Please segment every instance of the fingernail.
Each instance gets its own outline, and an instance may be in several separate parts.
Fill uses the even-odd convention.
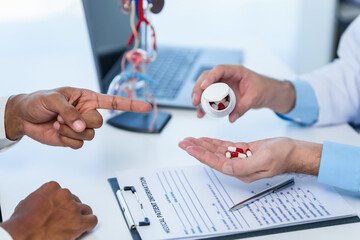
[[[239,118],[239,114],[237,113],[233,115],[231,121],[234,122]]]
[[[202,86],[206,83],[207,79],[203,80],[203,81],[200,86],[200,87],[204,87]]]
[[[231,165],[226,165],[223,169],[224,173],[227,174],[232,175],[233,173],[233,169]]]
[[[81,131],[85,129],[85,125],[84,125],[83,121],[79,120],[76,120],[73,124],[75,130],[80,132]]]
[[[58,114],[58,118],[57,118],[60,123],[64,123],[64,122],[63,118],[59,115]]]
[[[53,126],[55,130],[59,130],[60,128],[60,124],[57,120],[56,123],[55,121]]]

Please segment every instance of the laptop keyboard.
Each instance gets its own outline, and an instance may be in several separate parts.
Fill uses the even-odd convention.
[[[150,92],[155,99],[172,99],[176,98],[181,88],[187,77],[192,66],[200,54],[200,50],[192,49],[160,49],[158,52],[157,58],[155,62],[150,63],[147,69],[147,75],[158,82],[158,84],[150,84],[149,88]]]

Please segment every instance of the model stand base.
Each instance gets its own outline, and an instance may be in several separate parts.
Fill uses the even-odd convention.
[[[150,111],[152,112],[147,113],[143,113],[125,112],[108,119],[107,123],[112,126],[125,130],[134,132],[151,133],[161,133],[161,132],[171,118],[171,114],[162,111],[158,111],[158,115],[154,124],[150,132],[149,127],[154,117],[154,110]]]

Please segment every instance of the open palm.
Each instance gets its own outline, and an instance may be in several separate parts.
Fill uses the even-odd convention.
[[[247,143],[236,143],[208,138],[187,138],[179,143],[179,146],[201,162],[223,173],[236,177],[245,182],[251,182],[263,178],[271,177],[288,171],[290,170],[289,166],[290,164],[289,160],[294,146],[294,140],[287,138],[276,138],[268,139]],[[252,156],[244,159],[236,158],[229,159],[224,156],[229,146],[233,146],[241,148],[245,150],[250,149],[252,153]]]

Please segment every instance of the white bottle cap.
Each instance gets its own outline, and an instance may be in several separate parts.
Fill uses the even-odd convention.
[[[233,91],[227,84],[223,83],[215,83],[206,88],[202,94],[201,99],[201,106],[204,112],[209,116],[218,118],[227,116],[228,115],[234,110],[236,104],[236,100],[235,95]],[[225,109],[221,110],[216,110],[212,107],[210,106],[210,102],[218,102],[228,96],[229,94],[229,104]]]

